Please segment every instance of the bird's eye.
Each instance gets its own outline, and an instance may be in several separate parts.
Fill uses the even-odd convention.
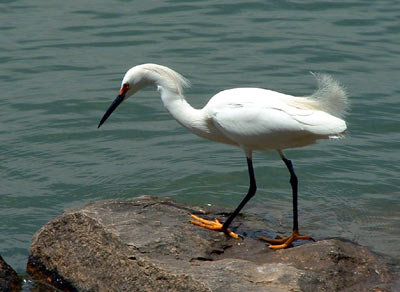
[[[130,87],[129,83],[124,83],[122,86],[121,91],[120,89],[120,93],[121,95],[126,93],[130,88]]]

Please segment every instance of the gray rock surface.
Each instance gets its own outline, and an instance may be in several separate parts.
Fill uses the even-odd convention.
[[[224,221],[226,214],[217,212],[211,208],[206,209],[184,205],[167,198],[142,196],[128,200],[111,200],[95,202],[73,210],[66,211],[63,215],[47,224],[34,235],[27,268],[32,277],[41,279],[65,291],[261,291],[265,292],[302,291],[395,291],[395,277],[383,259],[371,253],[367,249],[349,242],[334,239],[311,242],[292,248],[276,251],[270,250],[264,242],[248,237],[237,240],[227,237],[223,233],[211,231],[189,224],[191,212],[210,219],[217,217]],[[259,217],[239,215],[233,225],[240,225],[241,232],[267,228]]]
[[[1,256],[0,257],[0,291],[3,292],[10,292],[19,291],[19,290],[21,286],[21,281],[16,272],[5,262]]]

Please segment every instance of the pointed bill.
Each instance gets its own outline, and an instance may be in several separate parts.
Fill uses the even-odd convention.
[[[98,128],[103,124],[116,108],[121,104],[125,97],[126,92],[122,92],[122,93],[118,95],[111,105],[109,107],[103,116],[98,126]]]

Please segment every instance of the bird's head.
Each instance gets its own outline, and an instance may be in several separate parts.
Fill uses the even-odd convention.
[[[101,120],[98,126],[99,127],[103,124],[115,109],[126,99],[131,96],[139,90],[150,85],[156,85],[161,94],[167,92],[173,95],[183,96],[183,88],[190,86],[190,82],[178,73],[167,67],[155,64],[141,64],[143,65],[138,65],[128,70],[123,79],[119,94],[107,110]]]
[[[117,107],[126,99],[141,89],[154,83],[150,77],[147,70],[144,69],[143,66],[135,66],[128,71],[125,75],[122,82],[120,90],[118,95],[113,102],[109,107],[103,116],[98,126],[98,129],[102,125]]]

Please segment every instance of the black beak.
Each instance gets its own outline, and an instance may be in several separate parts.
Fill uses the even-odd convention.
[[[117,96],[116,98],[107,110],[101,120],[98,126],[98,128],[103,124],[116,108],[121,104],[125,97],[126,92],[123,92],[123,93]]]

